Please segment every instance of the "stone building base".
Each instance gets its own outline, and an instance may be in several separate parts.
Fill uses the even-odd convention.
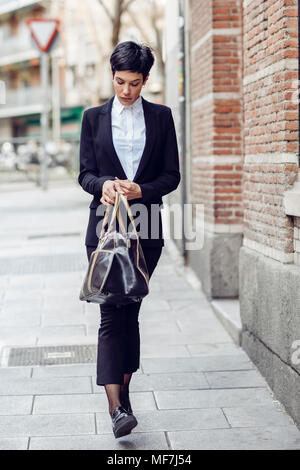
[[[245,247],[241,247],[239,261],[239,286],[240,310],[242,325],[242,346],[266,379],[276,397],[283,405],[299,426],[300,422],[300,406],[299,402],[300,390],[300,276],[299,267],[291,264],[283,264]]]
[[[204,239],[204,245],[202,249],[188,252],[188,258],[189,264],[201,281],[202,288],[208,299],[219,298],[234,298],[238,297],[239,283],[238,264],[239,253],[242,243],[242,235],[238,233],[234,234],[214,234],[206,233]]]

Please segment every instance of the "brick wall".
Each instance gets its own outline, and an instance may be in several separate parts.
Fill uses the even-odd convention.
[[[283,204],[283,192],[290,187],[297,177],[298,169],[296,154],[298,150],[298,106],[293,92],[298,79],[297,4],[297,0],[245,0],[243,18],[244,38],[244,88],[243,92],[245,120],[244,127],[245,142],[244,187],[243,195],[244,203],[244,244],[266,255],[283,262],[294,262],[293,219],[285,215]]]
[[[191,7],[191,77],[192,127],[191,131],[192,147],[192,185],[193,203],[204,203],[206,229],[215,232],[228,232],[241,231],[243,215],[242,204],[242,109],[241,102],[242,80],[242,31],[241,2],[237,0],[233,1],[209,0],[205,1],[191,0]]]

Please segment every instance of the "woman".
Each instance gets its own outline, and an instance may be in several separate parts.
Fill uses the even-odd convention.
[[[83,115],[80,146],[80,170],[78,181],[83,189],[94,196],[90,206],[90,214],[85,241],[88,259],[98,243],[105,206],[114,204],[116,192],[125,195],[131,206],[137,203],[143,207],[139,235],[150,278],[161,255],[164,244],[160,211],[163,196],[176,189],[180,181],[177,141],[171,110],[166,106],[152,103],[145,100],[140,94],[148,79],[154,60],[150,47],[129,41],[118,44],[112,54],[110,60],[115,96],[103,105],[87,109]],[[97,385],[105,386],[114,434],[116,438],[130,433],[132,428],[138,424],[133,414],[129,397],[129,384],[133,373],[139,368],[140,352],[140,342],[138,318],[141,302],[136,302],[123,306],[110,306],[100,305],[101,321],[98,336]]]

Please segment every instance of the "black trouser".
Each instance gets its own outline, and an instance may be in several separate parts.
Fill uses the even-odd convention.
[[[101,319],[100,327],[98,333],[97,377],[96,385],[115,384],[123,384],[123,373],[134,373],[139,367],[140,355],[140,341],[138,316],[142,301],[132,303],[118,307],[115,305],[110,306],[100,305]],[[143,248],[145,258],[150,278],[162,253],[162,247],[156,248]],[[96,247],[90,246],[86,247],[88,259]]]

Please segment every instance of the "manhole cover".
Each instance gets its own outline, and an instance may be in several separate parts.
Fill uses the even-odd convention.
[[[2,363],[5,362],[7,366],[22,366],[45,365],[76,364],[74,363],[95,363],[97,356],[97,345],[64,345],[62,346],[48,346],[32,347],[12,348],[8,348],[8,351],[4,352]]]

